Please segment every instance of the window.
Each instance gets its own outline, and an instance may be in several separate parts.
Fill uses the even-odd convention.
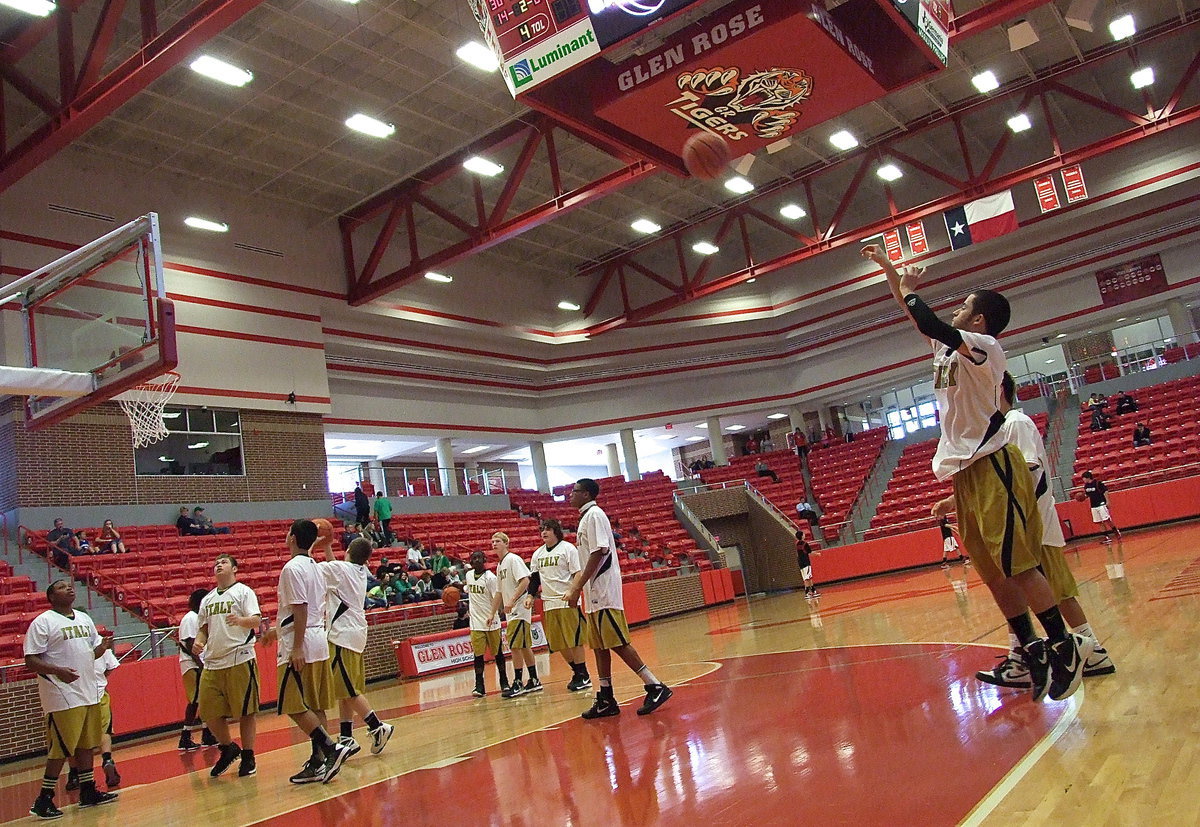
[[[913,407],[888,411],[887,418],[890,434],[893,439],[903,439],[907,434],[926,428],[935,426],[938,422],[935,402],[927,401]]]
[[[164,410],[163,418],[170,433],[161,441],[135,451],[135,470],[137,475],[218,475],[241,476],[244,472],[243,467],[240,428],[240,411],[199,407],[167,406]]]

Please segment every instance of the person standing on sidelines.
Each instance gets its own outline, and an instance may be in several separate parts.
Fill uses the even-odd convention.
[[[277,663],[279,686],[277,713],[288,715],[312,743],[312,755],[299,772],[288,779],[295,784],[319,782],[327,783],[333,779],[350,753],[349,748],[333,740],[326,730],[325,710],[333,706],[332,681],[329,665],[329,649],[325,626],[326,581],[310,552],[319,532],[314,521],[299,518],[291,526],[286,541],[292,556],[281,571],[278,584],[279,625],[274,636],[278,640]]]
[[[41,706],[46,718],[46,731],[49,750],[39,795],[30,809],[31,814],[44,820],[61,818],[64,813],[54,805],[54,797],[63,765],[72,756],[79,772],[80,808],[87,808],[110,803],[118,798],[117,794],[97,791],[94,778],[94,749],[101,744],[102,727],[99,690],[97,685],[95,660],[112,649],[112,637],[101,638],[91,618],[83,612],[73,609],[75,591],[70,580],[55,580],[45,592],[51,608],[34,619],[26,633],[23,648],[26,667],[41,678],[37,681]]]
[[[371,542],[363,538],[355,538],[346,551],[346,560],[338,560],[333,552],[332,536],[317,541],[323,546],[325,561],[318,564],[329,590],[330,610],[328,640],[333,686],[333,697],[338,703],[340,719],[340,743],[349,748],[351,756],[360,751],[360,747],[353,737],[353,720],[355,713],[365,722],[372,739],[371,754],[380,754],[394,732],[394,726],[380,720],[365,697],[365,672],[363,653],[366,647],[368,630],[365,611],[368,571],[366,566],[372,551]]]
[[[797,530],[795,534],[797,559],[798,566],[804,586],[806,598],[819,598],[820,594],[816,588],[812,578],[811,555],[812,549],[805,536],[803,530]]]
[[[474,551],[469,558],[473,570],[467,573],[463,587],[468,597],[470,638],[474,654],[475,687],[472,694],[480,698],[486,695],[484,676],[485,654],[490,652],[494,655],[502,694],[509,689],[498,614],[500,598],[499,581],[494,573],[486,570],[486,557],[482,551]]]
[[[256,735],[256,715],[259,710],[257,663],[254,642],[261,618],[258,600],[252,589],[237,580],[237,561],[233,556],[223,553],[216,556],[214,569],[217,587],[202,599],[198,614],[199,627],[191,649],[206,664],[199,677],[198,712],[218,741],[219,755],[209,775],[216,778],[225,772],[235,760],[239,760],[239,778],[256,774],[254,750]],[[241,747],[233,741],[228,719],[238,719]]]
[[[202,600],[208,594],[208,590],[201,588],[193,591],[189,598],[189,610],[180,621],[177,634],[180,649],[179,658],[184,694],[187,701],[178,747],[179,751],[193,751],[205,746],[217,746],[218,742],[208,728],[203,725],[198,713],[200,677],[202,673],[203,663],[200,657],[194,653],[192,648],[199,630],[199,611]],[[201,743],[197,744],[191,735],[203,727]]]
[[[1104,531],[1103,541],[1110,541],[1110,530],[1119,538],[1121,534],[1111,517],[1106,496],[1107,488],[1101,480],[1096,479],[1091,471],[1085,471],[1082,475],[1084,482],[1084,488],[1083,492],[1089,500],[1093,523],[1101,526]]]
[[[952,528],[950,525],[947,517],[943,516],[939,522],[939,526],[943,543],[943,550],[941,568],[948,568],[950,560],[950,553],[957,552],[959,547]],[[961,553],[958,558],[961,559]]]
[[[514,678],[508,690],[502,693],[503,698],[513,698],[523,694],[542,691],[543,687],[538,678],[532,645],[532,619],[531,610],[532,600],[528,593],[530,570],[521,557],[510,549],[510,540],[507,534],[497,531],[492,537],[492,548],[499,556],[497,572],[500,588],[500,600],[507,619],[507,644],[513,658]],[[529,671],[529,679],[527,683],[522,682],[524,669]]]
[[[574,579],[564,599],[571,606],[577,605],[581,592],[586,591],[589,646],[595,651],[599,687],[594,705],[581,716],[586,719],[614,716],[621,712],[613,692],[611,677],[611,657],[614,651],[645,684],[646,698],[637,713],[642,716],[653,712],[672,696],[673,691],[654,675],[631,644],[623,607],[622,581],[616,546],[609,519],[596,502],[600,489],[596,480],[584,478],[575,482],[570,495],[570,503],[580,511],[577,535],[578,549],[588,557],[584,568]]]
[[[550,651],[560,653],[572,669],[572,677],[566,688],[573,692],[588,689],[592,685],[583,649],[586,623],[583,613],[578,607],[568,605],[564,598],[574,578],[582,569],[577,548],[563,539],[564,532],[558,520],[548,519],[541,522],[540,531],[544,543],[531,557],[530,596],[537,597],[540,592],[543,603],[543,625]]]

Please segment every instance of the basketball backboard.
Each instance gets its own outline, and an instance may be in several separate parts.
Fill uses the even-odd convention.
[[[26,368],[0,367],[0,392],[26,395],[26,428],[33,430],[50,425],[173,369],[177,364],[174,307],[165,296],[157,215],[150,213],[127,224],[0,289],[0,304],[20,301],[26,344]]]

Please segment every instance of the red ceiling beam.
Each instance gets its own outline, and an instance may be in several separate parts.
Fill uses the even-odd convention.
[[[994,2],[986,3],[978,8],[957,16],[951,21],[949,29],[951,43],[980,33],[1012,20],[1022,17],[1035,9],[1048,4],[1049,0],[994,0]]]
[[[809,172],[789,186],[803,188],[811,207],[813,183],[822,175],[840,165],[858,162],[859,166],[829,223],[823,230],[810,209],[816,237],[802,240],[798,248],[768,261],[755,261],[746,235],[743,239],[750,264],[699,284],[697,278],[685,295],[674,295],[633,307],[626,284],[621,295],[621,313],[586,329],[593,336],[658,314],[678,306],[800,262],[831,249],[855,243],[909,221],[923,219],[987,194],[998,192],[1062,167],[1091,158],[1200,118],[1200,104],[1180,110],[1171,109],[1200,71],[1200,56],[1175,80],[1168,104],[1157,113],[1157,119],[1147,119],[1091,96],[1078,93],[1063,84],[1063,79],[1107,59],[1119,58],[1120,50],[1107,49],[1081,64],[1073,64],[1009,94],[1022,97],[1022,108],[1037,99],[1046,116],[1052,151],[1043,160],[997,177],[993,174],[1010,139],[1005,132],[993,147],[983,171],[960,183],[952,194],[904,211],[889,210],[889,214],[868,223],[848,228],[839,225],[852,200],[861,187],[869,158],[884,157],[908,158],[906,154],[892,151],[890,145],[944,124],[946,119],[929,122]],[[1121,117],[1134,124],[1133,128],[1063,153],[1047,99],[1052,94],[1064,94],[1099,111]],[[681,243],[677,239],[697,225],[691,224],[675,230],[637,248],[606,259],[583,273],[610,271],[644,273],[649,267],[638,257]],[[764,215],[753,198],[726,211],[726,224],[730,213],[757,220],[764,226],[797,241],[797,232]],[[961,139],[960,118],[964,112],[974,108],[1004,106],[1005,96],[976,103],[950,115],[958,135],[964,168],[971,169],[965,141]],[[612,292],[608,279],[600,279],[585,305],[591,309],[601,306],[604,291]],[[1180,34],[1196,26],[1195,21],[1180,25],[1174,23],[1148,35],[1148,39]],[[945,184],[948,177],[928,171],[930,177]],[[781,191],[775,188],[767,197],[778,201]],[[700,223],[714,222],[712,215]]]
[[[49,17],[26,26],[0,54],[0,76],[44,109],[49,101],[54,104],[46,122],[0,158],[0,192],[73,141],[192,54],[196,49],[259,5],[263,0],[199,0],[168,30],[158,35],[153,3],[145,0],[140,7],[144,33],[148,36],[137,52],[102,77],[97,71],[108,48],[124,3],[105,3],[82,59],[76,58],[71,15],[88,0],[64,3]],[[59,44],[59,100],[53,100],[24,77],[15,64],[42,39],[54,33]]]
[[[486,249],[576,209],[658,169],[651,163],[630,158],[627,154],[563,126],[541,113],[533,113],[520,120],[512,121],[345,214],[340,220],[348,287],[347,298],[351,305],[362,305],[422,277],[424,273]],[[564,131],[613,157],[624,166],[569,191],[564,190],[559,173],[561,148],[554,133]],[[462,162],[473,155],[490,155],[514,142],[522,142],[517,160],[506,173],[498,194],[489,206],[477,176],[463,169]],[[537,157],[544,157],[551,171],[552,196],[514,216],[508,214]],[[419,206],[463,238],[436,249],[421,250],[413,210]],[[475,205],[473,221],[438,203],[435,187],[457,177],[469,183],[474,193]],[[380,276],[380,266],[393,240],[407,238],[408,253],[405,265]],[[355,238],[371,240],[371,252],[359,269],[354,245]],[[402,227],[397,219],[401,214],[410,220]],[[379,227],[378,218],[386,213],[387,217]]]

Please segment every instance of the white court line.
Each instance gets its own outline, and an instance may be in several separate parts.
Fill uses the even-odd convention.
[[[1067,708],[1057,723],[1004,777],[972,810],[960,824],[960,827],[975,827],[981,824],[1032,768],[1037,762],[1065,733],[1078,716],[1079,707],[1083,699],[1084,689],[1082,684],[1078,691],[1067,700]]]

